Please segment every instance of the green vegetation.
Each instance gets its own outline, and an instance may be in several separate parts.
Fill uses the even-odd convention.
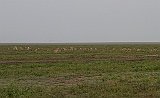
[[[146,98],[160,98],[160,44],[147,44],[143,45],[141,44],[139,45],[0,45],[0,98],[105,98],[122,97],[127,98],[131,97]]]

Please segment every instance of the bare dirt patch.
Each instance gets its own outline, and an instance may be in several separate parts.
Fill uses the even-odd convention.
[[[62,85],[75,85],[83,83],[89,81],[97,80],[101,78],[103,76],[56,76],[58,77],[43,78],[39,78],[35,79],[37,78],[31,79],[25,79],[19,80],[22,82],[26,84],[30,83],[28,84],[45,85],[51,86]]]

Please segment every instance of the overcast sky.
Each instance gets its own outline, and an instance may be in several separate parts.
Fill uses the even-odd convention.
[[[11,43],[61,43],[84,42],[128,42],[138,42],[140,41],[145,42],[149,42],[160,41],[160,0],[0,0],[0,42]]]

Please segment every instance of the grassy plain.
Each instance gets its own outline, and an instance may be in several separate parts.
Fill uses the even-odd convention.
[[[160,98],[160,44],[96,44],[84,44],[52,45],[33,45],[25,44],[23,45],[0,45],[0,98],[104,98],[123,97],[130,98],[128,97],[149,98]]]

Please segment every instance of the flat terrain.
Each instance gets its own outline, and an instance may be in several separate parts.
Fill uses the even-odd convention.
[[[0,98],[106,98],[121,97],[156,98],[160,98],[160,44],[155,44],[55,44],[57,45],[34,44],[0,45]]]

